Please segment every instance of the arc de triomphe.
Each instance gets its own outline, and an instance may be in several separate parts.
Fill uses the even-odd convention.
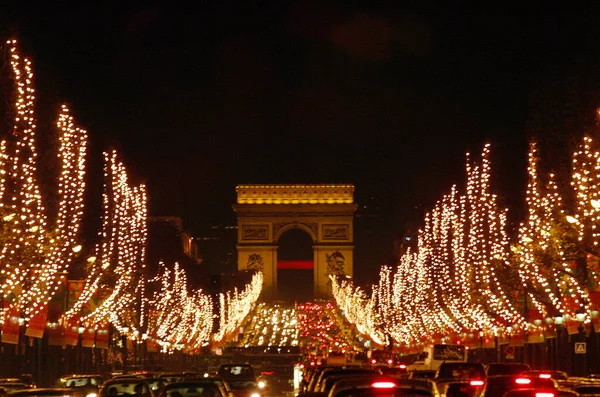
[[[287,231],[293,228],[301,229],[310,235],[313,242],[314,282],[314,298],[325,298],[330,297],[329,274],[338,274],[353,275],[353,252],[354,248],[353,221],[357,206],[354,202],[354,186],[347,184],[310,184],[308,185],[240,185],[236,187],[237,203],[232,206],[237,215],[238,237],[237,249],[239,270],[258,269],[264,273],[263,298],[268,299],[277,298],[277,260],[278,240]]]

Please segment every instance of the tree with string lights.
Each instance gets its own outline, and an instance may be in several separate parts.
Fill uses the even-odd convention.
[[[6,302],[12,300],[17,310],[27,321],[40,312],[47,309],[48,303],[62,283],[67,269],[81,248],[78,242],[83,210],[83,197],[85,189],[85,162],[87,142],[87,133],[75,125],[68,108],[62,105],[57,125],[59,135],[59,148],[58,152],[59,172],[56,184],[58,199],[58,211],[55,217],[49,217],[40,189],[40,177],[48,177],[38,172],[37,165],[35,94],[33,83],[33,69],[30,61],[19,54],[15,40],[9,40],[3,47],[8,50],[15,105],[12,116],[13,124],[11,136],[0,145],[0,207],[3,224],[3,243],[0,252],[0,271],[2,295]]]

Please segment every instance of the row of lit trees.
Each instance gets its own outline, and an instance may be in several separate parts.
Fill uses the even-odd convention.
[[[600,274],[597,255],[600,232],[600,146],[587,135],[573,154],[571,183],[576,204],[568,209],[553,174],[548,175],[544,183],[539,173],[537,148],[533,142],[530,147],[528,172],[529,178],[526,200],[528,209],[527,219],[518,228],[518,237],[511,242],[507,225],[507,209],[500,206],[497,195],[490,190],[491,165],[489,144],[485,146],[480,161],[474,161],[467,155],[466,175],[467,183],[463,193],[455,185],[425,217],[423,227],[419,232],[417,249],[404,253],[395,269],[387,266],[382,268],[379,282],[369,297],[349,280],[333,278],[333,295],[350,320],[380,344],[388,333],[398,344],[412,346],[439,341],[464,339],[475,334],[477,338],[512,337],[525,334],[541,334],[549,323],[588,324],[597,322],[600,291]]]
[[[147,193],[144,184],[131,184],[126,168],[116,151],[104,153],[104,177],[102,225],[93,254],[87,261],[87,276],[79,295],[51,327],[74,327],[80,332],[85,329],[107,329],[110,324],[123,336],[136,340],[153,340],[164,348],[175,348],[195,351],[210,340],[221,341],[239,326],[254,305],[262,288],[262,275],[257,273],[242,292],[234,291],[219,296],[221,321],[216,332],[213,326],[213,302],[210,295],[190,288],[185,272],[175,263],[173,271],[161,264],[159,274],[154,277],[148,274],[146,266],[147,220]],[[58,201],[57,212],[53,218],[47,215],[47,201],[40,192],[39,174],[50,180],[49,175],[37,170],[35,96],[31,62],[18,53],[15,39],[1,47],[9,56],[14,88],[7,96],[14,97],[14,120],[10,139],[0,142],[0,214],[1,218],[0,285],[4,305],[2,313],[3,334],[13,322],[28,327],[41,322],[43,332],[50,305],[58,290],[66,284],[69,267],[82,249],[80,231],[83,216],[86,166],[87,132],[76,125],[66,106],[61,107],[57,125],[59,140],[58,158],[59,170],[55,188]]]

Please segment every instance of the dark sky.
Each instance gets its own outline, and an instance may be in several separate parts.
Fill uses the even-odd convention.
[[[415,6],[399,1],[202,1],[187,8],[176,2],[153,6],[132,6],[123,1],[82,2],[70,8],[52,4],[3,6],[1,33],[15,32],[29,55],[34,59],[41,107],[53,110],[63,99],[69,102],[79,122],[89,130],[97,163],[102,149],[112,145],[120,149],[135,179],[148,182],[152,215],[178,215],[189,225],[210,222],[231,222],[236,183],[354,183],[359,203],[374,195],[391,226],[401,230],[405,222],[422,214],[414,206],[430,208],[453,183],[462,183],[465,151],[478,152],[485,141],[493,142],[495,188],[517,214],[523,201],[527,139],[537,134],[548,148],[563,148],[568,142],[568,133],[551,126],[567,124],[564,108],[576,103],[591,107],[593,95],[579,95],[590,87],[589,76],[598,77],[599,13],[582,1],[580,9],[472,8],[465,2],[414,2]]]

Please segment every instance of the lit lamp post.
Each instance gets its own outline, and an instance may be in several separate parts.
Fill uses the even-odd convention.
[[[558,338],[554,337],[556,338],[545,338],[548,342],[549,346],[549,353],[547,356],[550,362],[550,368],[554,369],[558,369],[557,366],[557,362],[554,361],[556,352],[556,339]],[[550,317],[546,317],[544,320],[548,328],[552,326],[554,320]]]
[[[585,336],[583,323],[586,318],[586,314],[582,309],[578,309],[575,316],[577,321],[578,321],[578,325],[579,341],[583,343],[586,341]],[[585,376],[587,373],[587,348],[586,353],[582,354],[582,376]]]
[[[121,332],[122,353],[123,367],[123,375],[127,374],[127,363],[128,359],[127,342],[127,334],[130,328],[126,327],[122,327]]]
[[[600,357],[600,327],[597,326],[597,320],[599,316],[599,311],[595,309],[590,311],[590,316],[592,321],[595,338],[596,343],[595,344],[596,351],[595,353],[595,357]],[[600,372],[600,360],[594,360],[594,365],[598,366],[594,368],[593,372],[596,373]]]
[[[559,314],[555,316],[554,321],[556,328],[556,335],[557,333],[556,342],[556,365],[558,370],[562,370],[561,359],[561,340],[560,342],[562,326],[564,322],[564,318],[563,318],[562,314]]]
[[[78,326],[78,349],[77,354],[78,352],[77,363],[77,370],[80,374],[84,373],[83,362],[83,349],[82,344],[83,334],[85,330],[84,326],[80,326],[79,328]]]

